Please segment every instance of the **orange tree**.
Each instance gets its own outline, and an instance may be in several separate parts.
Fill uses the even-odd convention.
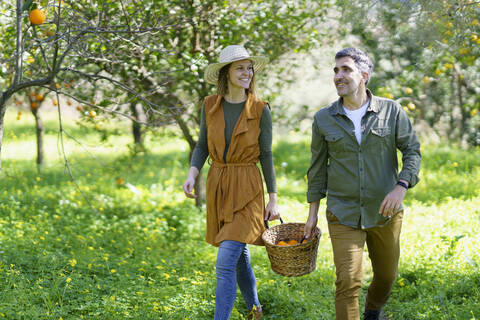
[[[451,0],[435,1],[417,0],[393,1],[393,0],[350,2],[340,0],[336,2],[342,8],[345,21],[351,21],[343,31],[353,33],[360,38],[362,46],[373,55],[376,63],[375,75],[370,86],[380,94],[397,99],[412,117],[424,120],[441,134],[458,141],[467,141],[473,145],[480,145],[480,117],[478,113],[480,105],[480,95],[477,89],[480,85],[478,75],[480,71],[480,27],[479,23],[480,9],[480,1],[464,0]]]
[[[36,143],[37,147],[37,156],[36,160],[38,172],[43,167],[45,163],[44,140],[45,129],[42,117],[41,109],[46,101],[46,97],[50,92],[50,91],[43,89],[39,91],[33,90],[39,88],[29,88],[15,95],[14,99],[17,105],[22,105],[27,104],[26,108],[29,109],[35,120]],[[54,101],[51,102],[55,105]]]
[[[4,49],[0,58],[0,151],[3,134],[3,121],[8,102],[12,95],[28,88],[41,87],[55,93],[54,99],[59,102],[58,96],[62,95],[75,99],[77,92],[72,84],[77,81],[74,86],[95,87],[96,83],[92,79],[101,79],[111,86],[110,90],[118,97],[122,94],[133,95],[151,109],[161,113],[164,107],[153,103],[140,92],[115,78],[116,76],[94,67],[108,61],[117,64],[132,65],[131,55],[117,55],[115,50],[107,51],[107,44],[113,41],[120,50],[124,47],[133,47],[132,51],[143,51],[144,47],[132,46],[139,34],[149,34],[152,41],[145,45],[152,47],[158,42],[155,35],[162,35],[166,29],[181,26],[181,20],[171,22],[168,16],[161,19],[146,19],[141,6],[135,2],[129,0],[124,9],[125,2],[101,1],[78,1],[65,3],[61,0],[52,0],[26,1],[18,0],[14,3],[2,2],[0,6],[1,11],[0,36]],[[81,107],[103,110],[107,109],[103,105],[93,103],[89,99],[89,104]],[[38,13],[37,8],[46,15],[45,19]],[[106,110],[112,112],[123,113],[122,110]],[[87,114],[91,116],[94,112],[88,108]],[[132,118],[126,111],[125,116]],[[61,125],[60,129],[63,134],[63,129]]]
[[[128,115],[133,121],[135,141],[141,141],[138,123],[146,124],[152,127],[174,124],[180,129],[179,133],[187,142],[191,153],[195,147],[200,118],[202,97],[212,93],[214,88],[203,81],[203,71],[206,65],[216,60],[220,49],[226,45],[238,43],[243,44],[253,53],[267,55],[274,65],[276,60],[287,53],[299,52],[320,44],[320,40],[326,39],[328,32],[316,29],[324,17],[328,6],[328,1],[292,1],[287,3],[275,1],[221,1],[217,0],[195,1],[145,1],[140,9],[131,2],[110,2],[107,11],[124,12],[125,24],[132,25],[132,16],[142,15],[143,28],[148,29],[159,20],[169,27],[157,33],[138,32],[126,45],[121,37],[99,40],[93,48],[98,58],[70,72],[69,76],[78,77],[89,85],[78,85],[70,89],[78,101],[88,108],[99,106],[98,117],[106,121],[118,115]],[[288,65],[281,66],[283,77],[272,85],[265,98],[271,98],[281,90],[281,86],[288,80],[287,70],[296,66],[291,59]],[[200,194],[197,203],[202,200],[202,175],[198,176],[195,191]],[[274,110],[274,115],[278,120],[286,119],[283,110]],[[118,86],[122,86],[128,90],[112,90]],[[86,114],[86,123],[93,123]]]
[[[202,71],[207,64],[215,60],[221,47],[233,43],[245,44],[253,53],[268,55],[273,62],[284,54],[304,50],[319,44],[326,34],[317,28],[328,7],[328,1],[308,1],[300,0],[285,2],[271,1],[146,1],[139,3],[131,0],[115,1],[86,1],[64,2],[60,0],[16,1],[16,4],[1,3],[6,24],[0,26],[4,32],[0,35],[2,42],[8,44],[1,61],[0,139],[3,133],[3,116],[9,99],[15,92],[33,86],[40,86],[78,101],[86,116],[91,118],[91,109],[99,115],[122,115],[139,124],[139,118],[144,118],[143,124],[160,125],[174,123],[181,129],[181,133],[193,151],[200,116],[201,97],[211,93],[213,88],[203,82]],[[41,24],[32,24],[27,18],[33,9],[45,10],[46,20]],[[278,90],[287,77],[283,77],[270,88],[271,97]],[[289,60],[289,65],[280,67],[285,70],[296,66]],[[275,117],[280,118],[281,112],[276,111]]]

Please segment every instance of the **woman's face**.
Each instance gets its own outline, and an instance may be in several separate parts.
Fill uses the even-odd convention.
[[[228,76],[228,81],[229,87],[234,87],[246,89],[249,89],[250,84],[254,74],[253,65],[250,60],[239,60],[241,61],[236,61],[232,63],[229,69]]]

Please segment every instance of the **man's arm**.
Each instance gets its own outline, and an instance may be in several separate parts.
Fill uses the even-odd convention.
[[[310,166],[307,172],[308,187],[307,194],[307,201],[310,203],[316,201],[318,201],[326,196],[327,188],[327,168],[328,148],[324,137],[320,132],[315,118],[312,127],[311,152],[312,153]]]
[[[402,152],[402,169],[399,175],[399,179],[404,180],[408,182],[408,187],[411,188],[417,184],[419,180],[418,176],[420,169],[421,154],[420,151],[420,143],[411,123],[405,112],[400,108],[399,114],[397,118],[397,129],[395,135],[397,148]]]
[[[399,175],[399,181],[407,187],[397,184],[391,192],[387,194],[380,206],[379,213],[385,217],[389,216],[390,217],[398,211],[406,194],[407,188],[413,187],[419,180],[418,175],[420,168],[420,162],[421,158],[420,149],[420,143],[408,117],[403,109],[399,108],[399,112],[396,123],[396,129],[395,136],[397,148],[402,152],[402,170]]]
[[[327,188],[327,167],[328,153],[327,144],[323,136],[319,131],[315,118],[312,127],[312,133],[311,150],[312,154],[310,166],[307,173],[308,185],[307,200],[310,204],[308,218],[304,228],[304,235],[308,238],[315,227],[317,225],[320,200],[326,196]]]

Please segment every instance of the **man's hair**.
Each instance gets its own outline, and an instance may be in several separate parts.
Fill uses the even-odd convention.
[[[345,57],[349,57],[354,60],[355,64],[360,71],[368,73],[368,78],[365,84],[368,84],[371,75],[373,71],[373,64],[367,54],[359,49],[350,47],[349,48],[345,48],[337,52],[335,56],[335,60]]]

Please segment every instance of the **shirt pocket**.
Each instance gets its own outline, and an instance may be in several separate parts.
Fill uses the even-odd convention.
[[[345,140],[343,135],[339,133],[333,133],[325,136],[325,139],[327,143],[329,152],[332,153],[343,153],[345,150]]]
[[[384,150],[388,147],[388,145],[390,138],[391,132],[391,128],[389,127],[375,127],[371,129],[370,134],[368,138],[369,142],[368,145],[368,149],[371,150],[375,151]]]

